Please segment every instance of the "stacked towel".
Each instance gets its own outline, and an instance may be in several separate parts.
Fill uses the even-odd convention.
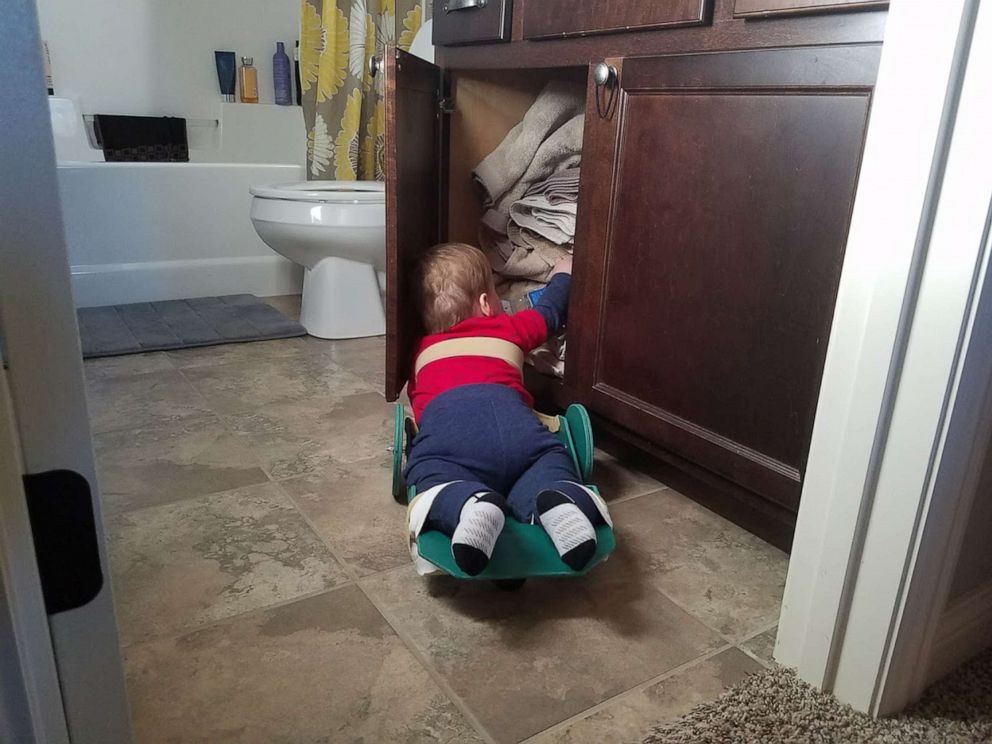
[[[520,243],[515,243],[483,226],[480,231],[480,241],[483,251],[487,254],[494,271],[501,276],[508,279],[525,279],[538,282],[546,282],[551,271],[556,262],[571,253],[571,244],[561,245],[535,234],[528,234],[519,238]]]
[[[517,126],[513,128],[501,144],[477,166],[473,174],[481,187],[485,211],[480,228],[480,244],[501,280],[496,287],[509,308],[517,309],[528,293],[546,283],[556,262],[571,253],[575,234],[585,104],[582,87],[553,82],[548,84]],[[532,352],[528,359],[540,372],[563,377],[565,345],[563,334]]]
[[[522,195],[529,185],[540,179],[540,174],[522,182],[534,162],[553,157],[551,148],[538,158],[538,153],[549,137],[569,121],[581,115],[584,109],[584,92],[581,86],[551,82],[541,92],[520,123],[511,130],[500,145],[477,166],[473,174],[483,189],[484,195],[484,206],[491,207],[503,200],[508,193],[515,191]],[[574,146],[573,152],[578,156],[581,146],[581,130],[579,140]],[[553,168],[544,175],[549,175]]]
[[[525,241],[527,230],[560,245],[574,241],[579,182],[579,168],[569,168],[554,174],[544,180],[533,185],[520,200],[513,202],[510,206],[507,234],[511,242],[518,243],[516,236],[522,236]]]
[[[480,229],[480,245],[489,257],[494,271],[509,278],[522,278],[545,282],[555,262],[571,252],[574,239],[578,193],[579,168],[569,168],[533,185],[523,198],[511,203],[507,218],[493,209],[484,217]],[[493,220],[491,215],[498,215],[499,219]]]

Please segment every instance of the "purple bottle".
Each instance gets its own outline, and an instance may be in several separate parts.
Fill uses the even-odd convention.
[[[277,50],[273,57],[273,74],[275,103],[279,105],[292,105],[292,90],[290,66],[290,61],[284,50],[284,42],[276,42]]]

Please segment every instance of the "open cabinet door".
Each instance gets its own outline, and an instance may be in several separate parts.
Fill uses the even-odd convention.
[[[439,68],[406,52],[390,47],[384,61],[385,83],[386,261],[386,354],[385,397],[391,401],[396,400],[406,383],[416,341],[420,333],[419,315],[410,292],[409,278],[416,259],[424,250],[442,239],[441,203],[444,124],[440,106],[442,78]]]

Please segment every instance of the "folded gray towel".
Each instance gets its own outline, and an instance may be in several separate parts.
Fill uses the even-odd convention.
[[[546,196],[551,204],[556,204],[562,202],[577,202],[578,198],[580,178],[580,168],[576,167],[557,171],[544,180],[535,183],[525,192],[525,197],[534,196]]]
[[[510,221],[507,228],[507,233],[512,242],[517,242],[514,238],[515,228],[526,228],[558,244],[574,241],[577,206],[577,201],[561,201],[554,205],[544,196],[529,196],[513,203],[510,208]]]
[[[543,142],[554,132],[573,117],[583,112],[585,105],[583,87],[579,85],[552,81],[547,84],[525,115],[522,121],[509,132],[500,145],[477,166],[473,174],[484,190],[484,204],[489,207],[500,200],[520,179],[530,166]]]

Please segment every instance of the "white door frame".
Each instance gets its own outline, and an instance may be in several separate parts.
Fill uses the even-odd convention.
[[[76,743],[115,744],[131,741],[123,674],[91,444],[78,335],[62,221],[50,119],[43,74],[37,14],[34,0],[11,0],[4,4],[0,35],[0,86],[3,126],[0,133],[0,315],[10,397],[24,472],[33,474],[62,468],[83,475],[90,487],[104,582],[101,590],[87,605],[46,616],[62,698],[62,713],[70,740]],[[45,711],[38,718],[56,718],[55,712]],[[54,703],[50,696],[33,704]]]
[[[21,475],[23,468],[5,371],[0,363],[0,648],[9,650],[0,656],[0,739],[21,742],[35,741],[56,744],[68,744],[69,740],[54,653],[50,636]]]
[[[808,681],[872,715],[894,712],[920,694],[925,681],[929,641],[942,611],[962,532],[956,525],[970,506],[971,492],[961,486],[974,454],[962,439],[982,429],[990,378],[978,361],[992,353],[992,338],[973,332],[988,261],[988,222],[992,193],[992,144],[988,135],[987,113],[992,107],[992,4],[973,0],[947,0],[939,5],[896,0],[891,6],[822,384],[774,656]],[[971,375],[961,381],[966,360],[975,360]]]

